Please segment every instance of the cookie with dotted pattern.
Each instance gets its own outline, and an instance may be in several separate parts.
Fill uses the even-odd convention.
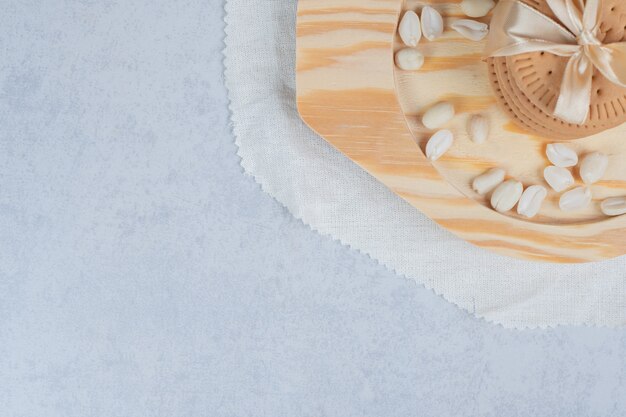
[[[620,125],[626,121],[626,88],[616,86],[604,77],[598,70],[594,70],[594,77],[589,118],[582,126],[565,122],[553,116],[564,72],[569,58],[560,57],[543,51],[506,57],[489,58],[490,78],[500,105],[520,127],[542,136],[546,136],[559,140],[569,140],[589,136]],[[614,42],[626,40],[626,3],[621,0],[604,0],[601,22],[598,38],[603,42]],[[545,0],[521,0],[526,4],[555,19]]]

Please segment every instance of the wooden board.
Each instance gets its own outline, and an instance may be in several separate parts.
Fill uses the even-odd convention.
[[[528,185],[544,183],[542,171],[549,163],[545,156],[545,147],[554,140],[527,134],[516,127],[497,106],[488,80],[487,65],[481,58],[485,43],[465,40],[448,28],[442,38],[430,43],[424,39],[418,47],[427,58],[424,66],[418,73],[396,70],[393,61],[394,52],[402,47],[396,31],[399,16],[405,9],[417,10],[429,3],[444,15],[447,29],[452,20],[463,17],[458,2],[435,0],[299,0],[297,29],[297,90],[299,111],[304,121],[335,147],[400,196],[445,228],[475,245],[509,256],[544,262],[575,263],[603,260],[623,255],[626,251],[626,217],[608,218],[599,211],[599,203],[607,197],[626,195],[626,164],[621,163],[626,146],[626,125],[592,137],[569,143],[580,155],[598,150],[610,155],[610,168],[603,181],[592,187],[594,202],[586,211],[565,214],[558,207],[558,194],[550,191],[540,215],[531,220],[521,218],[514,211],[501,215],[490,208],[487,201],[471,190],[471,181],[478,175],[494,165],[505,168],[510,176]],[[455,144],[445,156],[434,164],[425,158],[423,150],[430,134],[419,124],[420,116],[427,107],[442,100],[454,102],[458,114],[450,126],[455,135]],[[493,128],[487,143],[478,146],[468,139],[465,127],[470,114],[487,114]]]

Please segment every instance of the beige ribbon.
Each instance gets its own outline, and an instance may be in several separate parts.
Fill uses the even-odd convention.
[[[592,89],[593,67],[597,68],[608,80],[617,85],[626,87],[626,42],[603,44],[598,40],[599,20],[602,0],[546,0],[559,21],[555,21],[529,6],[517,0],[500,0],[493,14],[487,48],[487,56],[500,57],[540,51],[570,58],[565,71],[554,115],[569,123],[584,124],[589,114]]]

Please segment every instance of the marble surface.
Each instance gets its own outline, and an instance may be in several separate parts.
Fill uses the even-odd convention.
[[[53,1],[4,0],[0,20],[0,389],[1,415],[16,417],[177,416],[433,416],[470,415],[493,416],[618,416],[626,408],[626,331],[615,329],[561,328],[547,331],[508,331],[473,318],[424,289],[389,272],[370,259],[310,231],[267,195],[241,170],[228,121],[227,99],[222,77],[223,4],[221,0]]]

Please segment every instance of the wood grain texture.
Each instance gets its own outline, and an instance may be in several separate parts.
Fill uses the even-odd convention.
[[[546,165],[545,148],[550,139],[527,135],[514,126],[497,107],[489,83],[486,63],[481,60],[483,44],[464,40],[448,29],[442,38],[432,42],[422,41],[419,47],[426,57],[426,64],[421,71],[409,73],[394,69],[393,54],[401,45],[395,33],[400,12],[407,9],[418,10],[428,2],[445,15],[446,26],[461,15],[458,2],[381,0],[299,0],[297,31],[297,88],[299,112],[307,124],[356,163],[403,198],[442,226],[471,243],[502,254],[535,261],[573,263],[596,261],[626,254],[626,217],[606,218],[599,211],[599,202],[608,196],[626,195],[626,164],[620,164],[626,133],[625,127],[571,143],[580,154],[600,149],[611,156],[611,167],[604,181],[593,188],[594,206],[580,213],[564,214],[558,208],[558,195],[551,192],[540,216],[532,220],[521,219],[513,212],[503,215],[489,208],[486,201],[471,190],[471,180],[489,167],[500,166],[526,185],[544,184],[540,174]],[[430,134],[419,122],[419,117],[427,107],[441,100],[453,101],[459,114],[450,126],[456,138],[454,147],[435,165],[426,159],[422,150]],[[469,115],[477,112],[488,114],[492,124],[490,140],[484,145],[473,144],[467,136],[465,126]]]

